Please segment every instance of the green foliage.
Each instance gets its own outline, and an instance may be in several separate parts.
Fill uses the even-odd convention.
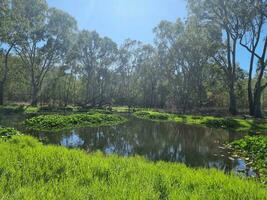
[[[6,128],[0,127],[0,139],[4,139],[4,140],[13,137],[11,136],[21,135],[23,134],[19,131],[13,128]]]
[[[173,122],[189,124],[194,125],[202,125],[210,127],[228,129],[238,131],[253,131],[259,132],[266,133],[267,127],[267,121],[265,120],[252,119],[230,118],[225,118],[209,116],[201,116],[183,115],[179,115],[173,114],[163,113],[152,111],[138,111],[134,113],[135,116],[142,119],[154,120],[156,121],[160,120],[165,121],[173,121]]]
[[[102,126],[113,125],[127,121],[126,120],[126,119],[120,116],[116,115],[106,114],[95,112],[89,112],[91,113],[81,114],[61,115],[57,114],[53,115],[42,115],[28,119],[25,121],[25,125],[29,128],[37,130],[49,131],[51,130],[58,131],[56,130],[68,129],[76,127],[94,126]]]
[[[29,114],[38,113],[40,109],[39,107],[35,106],[26,106],[24,110],[25,113]]]
[[[71,112],[75,111],[75,107],[69,106],[64,107],[56,106],[43,106],[39,108],[39,111],[42,112]]]
[[[218,119],[208,120],[204,123],[208,126],[218,128],[225,128],[236,129],[240,127],[240,125],[237,120],[236,120],[232,118],[224,118],[222,119]]]
[[[216,170],[200,169],[191,169],[182,164],[178,164],[162,162],[153,163],[138,157],[126,158],[122,158],[115,155],[110,156],[106,156],[99,153],[89,155],[82,151],[78,150],[69,150],[63,147],[49,146],[44,146],[35,139],[28,136],[15,136],[6,142],[0,142],[0,198],[5,199],[36,199],[40,200],[45,199],[115,199],[198,199],[223,200],[240,199],[244,200],[259,199],[266,199],[267,195],[267,191],[264,186],[251,180],[245,180],[241,178],[230,175],[226,175]]]
[[[238,140],[231,143],[231,147],[235,150],[235,153],[237,153],[242,156],[247,157],[251,160],[252,164],[253,167],[259,171],[259,174],[262,182],[267,183],[267,137],[265,136],[256,136],[252,137],[247,135],[244,139]]]
[[[158,112],[150,111],[139,111],[135,113],[135,115],[141,118],[155,120],[168,120],[169,118],[169,114],[162,113]]]

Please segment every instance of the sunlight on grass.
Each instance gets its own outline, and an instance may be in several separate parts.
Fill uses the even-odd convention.
[[[50,146],[44,146],[35,139],[28,136],[15,136],[5,142],[0,142],[0,198],[5,199],[99,199],[141,199],[180,199],[215,199],[240,199],[244,200],[257,199],[264,199],[267,195],[267,190],[261,185],[251,180],[244,180],[240,178],[232,176],[228,176],[216,170],[198,169],[191,169],[182,164],[177,164],[162,162],[153,163],[138,157],[130,158],[123,158],[115,155],[111,156],[106,156],[99,153],[89,155],[79,150],[69,150],[63,147]]]

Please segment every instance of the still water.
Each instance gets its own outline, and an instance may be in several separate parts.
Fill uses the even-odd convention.
[[[124,156],[131,156],[138,155],[143,156],[150,160],[155,161],[162,160],[172,162],[180,162],[192,167],[216,168],[228,172],[238,173],[242,171],[249,175],[254,175],[252,171],[246,168],[244,160],[240,159],[230,159],[227,150],[223,148],[223,144],[225,144],[242,137],[242,134],[227,131],[220,129],[215,129],[197,126],[187,125],[165,122],[155,122],[138,119],[130,115],[124,115],[129,119],[126,123],[114,126],[93,128],[79,128],[71,130],[58,132],[50,132],[30,131],[25,129],[22,124],[25,119],[25,115],[12,114],[14,115],[0,115],[0,124],[3,126],[9,126],[17,128],[25,132],[38,138],[46,144],[53,144],[65,146],[71,148],[81,148],[88,152],[102,151],[107,154],[113,153]]]

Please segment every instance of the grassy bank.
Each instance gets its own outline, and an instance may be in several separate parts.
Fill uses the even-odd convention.
[[[181,123],[195,125],[202,125],[210,127],[228,129],[238,131],[252,131],[266,133],[267,131],[267,121],[265,120],[255,119],[251,119],[233,118],[229,117],[225,118],[209,116],[200,116],[184,115],[180,115],[150,111],[138,111],[133,114],[138,118],[156,121],[165,121]]]
[[[81,114],[61,115],[57,114],[53,115],[42,115],[28,119],[25,122],[26,127],[36,130],[49,131],[55,131],[77,127],[86,127],[86,126],[90,127],[103,126],[114,125],[125,122],[127,120],[126,119],[120,116],[111,114],[106,114],[97,112],[93,112]]]
[[[234,150],[234,154],[236,154],[247,159],[250,164],[254,169],[258,170],[260,178],[260,179],[263,183],[267,184],[267,137],[265,136],[257,136],[249,137],[251,136],[246,136],[246,137],[240,140],[235,141],[229,146]]]
[[[28,136],[14,136],[10,139],[5,141],[0,141],[0,199],[7,199],[86,199],[188,199],[229,199],[227,200],[236,199],[248,200],[255,199],[267,199],[267,191],[264,186],[251,180],[244,180],[240,178],[232,176],[228,176],[216,170],[196,169],[191,169],[181,164],[176,164],[163,162],[153,163],[137,157],[133,158],[123,158],[116,156],[105,156],[99,153],[95,154],[87,154],[79,150],[69,150],[63,147],[49,146],[44,146],[36,140]]]

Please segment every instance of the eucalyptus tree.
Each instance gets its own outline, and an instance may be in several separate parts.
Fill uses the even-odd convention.
[[[185,106],[186,104],[190,107],[201,107],[206,104],[207,98],[207,94],[206,89],[204,84],[208,78],[209,69],[211,61],[212,56],[216,53],[216,49],[218,41],[220,41],[220,37],[221,33],[218,31],[217,27],[210,23],[203,23],[193,16],[190,16],[186,22],[184,32],[179,41],[176,45],[180,50],[180,59],[181,61],[180,68],[183,73],[185,98],[184,102]]]
[[[140,47],[141,43],[135,40],[126,39],[122,45],[120,47],[118,51],[116,74],[118,75],[117,90],[116,95],[118,99],[118,103],[125,105],[132,106],[135,102],[136,97],[137,99],[138,94],[136,80],[137,77],[134,76],[134,72],[136,71],[137,61],[137,56],[138,48]]]
[[[100,105],[106,101],[109,101],[107,95],[109,92],[109,73],[116,60],[117,52],[117,45],[110,39],[106,37],[101,38],[97,32],[93,31],[94,32],[86,31],[81,31],[78,35],[77,43],[74,49],[77,59],[83,74],[83,79],[85,79],[86,84],[85,91],[86,95],[85,100],[85,104],[93,106],[97,104]]]
[[[13,9],[20,21],[17,24],[16,38],[17,38],[15,49],[28,71],[31,85],[31,104],[35,106],[38,102],[38,96],[44,79],[49,70],[54,66],[61,62],[63,57],[68,49],[69,39],[71,38],[68,36],[74,33],[76,29],[76,21],[69,14],[51,7],[50,10],[45,0],[13,0]]]
[[[241,22],[239,17],[237,17],[238,13],[235,9],[240,4],[242,4],[242,0],[188,0],[189,4],[190,12],[191,15],[195,15],[199,18],[204,22],[211,22],[217,25],[221,30],[223,34],[223,38],[227,41],[221,45],[225,48],[226,58],[226,62],[221,66],[225,72],[225,75],[227,79],[227,84],[229,91],[229,111],[233,114],[237,114],[236,97],[236,75],[237,67],[236,56],[238,40],[241,33]]]
[[[165,78],[167,87],[169,91],[168,96],[165,100],[167,104],[175,105],[177,107],[182,104],[179,100],[182,95],[181,87],[182,83],[182,73],[179,68],[180,68],[181,61],[179,58],[181,48],[175,48],[178,47],[177,42],[180,40],[181,36],[184,32],[184,24],[180,19],[176,19],[178,20],[174,23],[167,21],[161,21],[158,26],[153,29],[155,36],[155,42],[157,58],[157,63],[158,67],[162,74]]]
[[[217,28],[209,24],[203,24],[195,17],[189,17],[185,24],[179,20],[175,23],[163,21],[159,25],[155,30],[156,36],[156,43],[159,54],[163,58],[159,59],[160,65],[165,66],[163,69],[166,73],[168,79],[173,92],[177,107],[182,108],[184,112],[189,108],[202,106],[207,97],[204,86],[205,76],[205,68],[208,64],[211,57],[214,55],[220,33]]]
[[[134,76],[136,76],[136,83],[138,86],[140,92],[138,97],[139,99],[139,103],[147,107],[155,107],[157,104],[157,88],[160,80],[158,67],[156,63],[156,53],[155,48],[151,45],[141,45],[139,49],[138,47],[137,54],[136,68]]]
[[[0,0],[0,52],[2,57],[4,57],[2,63],[0,63],[1,70],[0,87],[0,105],[3,105],[4,101],[4,96],[5,84],[7,80],[8,72],[9,68],[8,63],[9,56],[15,44],[15,40],[14,35],[15,31],[14,26],[16,22],[15,13],[12,11],[11,2],[10,0]]]
[[[248,97],[250,114],[256,117],[262,117],[261,98],[263,92],[267,85],[263,80],[267,64],[267,56],[266,58],[267,50],[267,37],[266,33],[267,21],[267,1],[261,0],[255,0],[251,1],[249,0],[245,0],[239,5],[235,8],[239,13],[238,17],[242,20],[242,28],[243,32],[240,36],[240,45],[244,47],[248,51],[250,55],[249,69],[248,86]],[[253,71],[255,71],[255,65],[256,67],[256,81],[255,86],[253,91],[252,87]]]

